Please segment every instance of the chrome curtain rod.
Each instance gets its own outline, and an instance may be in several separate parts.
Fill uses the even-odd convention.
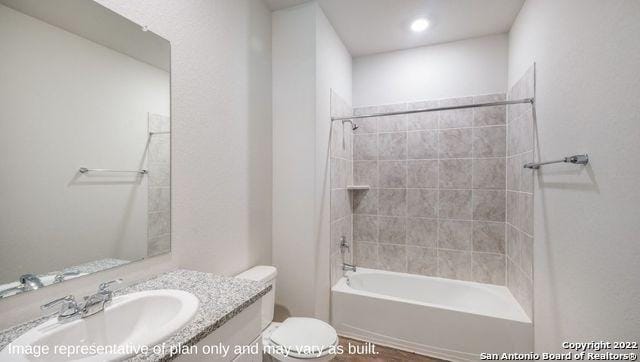
[[[523,98],[525,99],[492,102],[475,104],[464,105],[432,108],[401,111],[387,112],[345,117],[332,117],[330,121],[335,121],[339,120],[343,121],[355,119],[369,118],[374,117],[389,116],[407,114],[423,113],[428,112],[462,109],[496,106],[506,105],[521,104],[525,103],[532,104],[534,103],[534,98]]]

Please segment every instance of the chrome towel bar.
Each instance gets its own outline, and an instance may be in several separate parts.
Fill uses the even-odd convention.
[[[97,172],[118,173],[137,173],[143,175],[148,173],[148,170],[143,169],[141,170],[125,170],[103,169],[90,169],[85,167],[81,167],[79,170],[80,173],[85,174],[91,172]]]
[[[581,165],[587,165],[589,162],[589,158],[587,154],[582,154],[580,155],[575,155],[566,157],[562,159],[550,161],[535,163],[528,163],[524,165],[524,168],[532,169],[536,170],[540,168],[541,166],[550,164],[561,163],[569,163]]]

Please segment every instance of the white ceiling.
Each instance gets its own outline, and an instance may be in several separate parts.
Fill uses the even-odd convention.
[[[268,7],[273,11],[279,10],[293,6],[295,6],[311,0],[264,0]]]
[[[62,0],[51,1],[33,0],[0,0],[0,3],[20,12],[104,46],[169,72],[170,68],[170,43],[166,40],[150,31],[142,31],[141,26],[102,6],[96,2],[92,1]]]
[[[487,35],[508,32],[525,0],[317,0],[321,7],[350,52],[354,57],[376,53],[398,50],[465,39]],[[264,0],[272,10],[279,10],[306,2],[309,0]],[[430,26],[424,33],[413,33],[409,28],[412,21],[422,16],[429,20]]]

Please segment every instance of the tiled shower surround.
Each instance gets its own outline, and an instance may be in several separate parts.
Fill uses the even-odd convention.
[[[387,270],[504,285],[506,281],[505,258],[506,111],[504,106],[380,117],[356,120],[359,127],[354,134],[353,165],[354,183],[370,185],[370,191],[352,191],[354,256],[356,265]],[[505,94],[488,95],[358,108],[354,109],[354,115],[411,109],[439,107],[504,100]]]
[[[148,221],[147,244],[147,255],[152,256],[162,254],[170,251],[170,139],[170,117],[153,114],[149,114],[148,124],[149,134],[147,159],[149,172],[148,177]]]
[[[534,122],[532,106],[527,104],[508,105],[507,170],[507,232],[507,286],[529,316],[532,317],[533,283],[533,171],[529,169],[524,169],[522,165],[533,161],[534,145],[534,138],[533,134]],[[509,99],[532,98],[535,93],[535,69],[533,65],[519,81],[515,83],[509,92]]]
[[[331,235],[332,283],[342,276],[341,263],[353,261],[357,266],[507,286],[528,314],[532,314],[532,171],[522,167],[533,158],[533,115],[531,104],[500,106],[356,119],[357,129],[352,131],[349,123],[333,122],[331,141]],[[505,100],[505,93],[355,108],[352,114],[350,107],[337,96],[332,95],[332,116],[345,116],[489,102]],[[533,97],[533,69],[509,91],[509,99]],[[339,246],[342,235],[353,246],[342,254]],[[348,184],[370,186],[369,190],[346,190]]]
[[[330,141],[330,173],[331,195],[330,204],[331,224],[330,228],[331,242],[330,252],[331,258],[331,280],[332,286],[342,275],[342,263],[352,263],[352,237],[353,215],[349,192],[345,187],[353,183],[352,172],[353,168],[352,155],[353,133],[350,123],[343,123],[339,121],[332,122]],[[352,110],[350,105],[334,92],[331,92],[331,114],[333,117],[352,116]],[[350,244],[349,248],[340,249],[342,236]]]

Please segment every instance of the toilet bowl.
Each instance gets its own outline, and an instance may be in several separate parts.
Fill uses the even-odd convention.
[[[238,278],[257,281],[272,285],[272,289],[262,298],[262,341],[264,352],[279,361],[329,361],[335,357],[335,349],[338,344],[338,337],[334,328],[325,322],[314,318],[290,317],[281,323],[273,322],[277,269],[272,266],[256,266],[236,276]]]

